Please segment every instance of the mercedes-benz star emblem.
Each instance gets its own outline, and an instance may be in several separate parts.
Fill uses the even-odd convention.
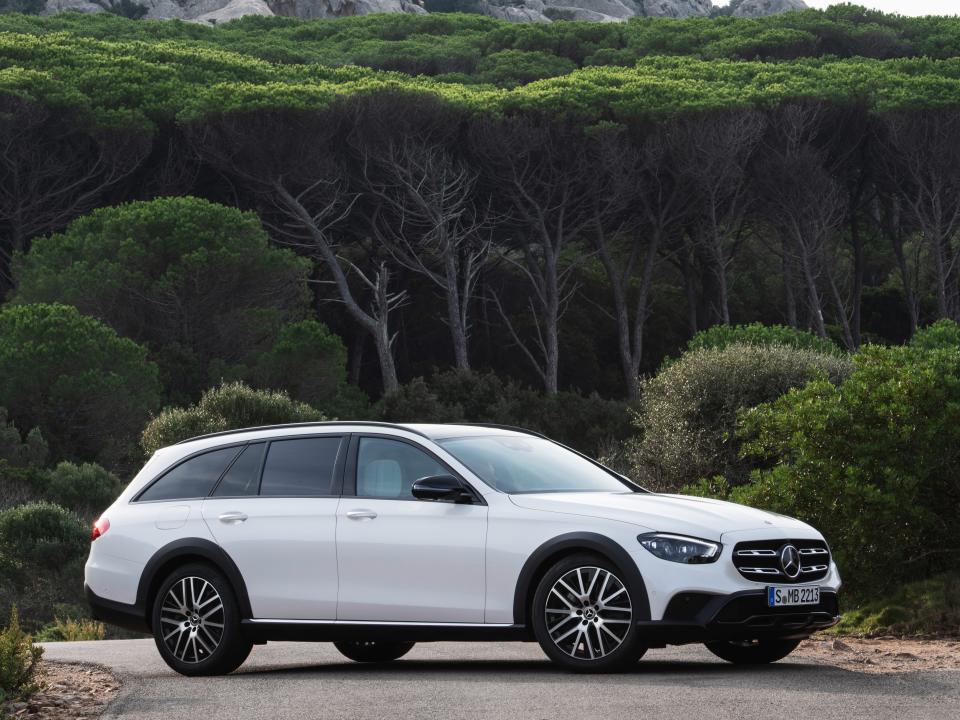
[[[780,565],[785,575],[790,578],[795,578],[799,576],[801,569],[799,551],[792,545],[786,545],[781,549],[780,556]]]

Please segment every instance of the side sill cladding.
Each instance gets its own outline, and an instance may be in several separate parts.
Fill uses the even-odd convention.
[[[151,591],[162,579],[159,572],[179,558],[185,559],[196,558],[208,561],[224,573],[234,590],[241,614],[244,619],[252,617],[252,610],[246,586],[240,571],[230,556],[220,547],[211,541],[200,538],[182,538],[160,548],[147,563],[142,573],[138,587],[136,606],[144,609],[149,623],[149,606],[153,600]]]
[[[522,626],[528,625],[529,602],[540,578],[551,563],[552,558],[563,556],[578,551],[585,551],[597,553],[612,561],[621,571],[634,599],[635,614],[634,621],[650,621],[650,613],[648,597],[644,581],[633,559],[619,544],[607,537],[594,533],[577,532],[562,535],[545,542],[532,553],[521,569],[516,588],[513,606],[514,624]]]

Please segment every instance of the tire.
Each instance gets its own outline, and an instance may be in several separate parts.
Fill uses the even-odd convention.
[[[414,647],[415,643],[411,642],[369,641],[341,641],[333,643],[338,651],[346,657],[354,661],[364,663],[382,663],[396,660],[405,655]]]
[[[598,555],[578,554],[560,560],[547,571],[540,581],[534,595],[531,616],[534,633],[545,654],[556,664],[569,671],[602,673],[622,670],[642,657],[647,649],[634,624],[636,609],[636,592],[624,584],[622,572],[612,563]]]
[[[207,676],[227,674],[239,667],[249,655],[253,645],[241,633],[239,608],[231,585],[219,571],[207,564],[191,563],[175,570],[161,584],[154,600],[152,618],[155,642],[162,658],[174,671],[187,676]]]
[[[709,651],[718,657],[731,663],[743,665],[756,665],[773,663],[786,657],[799,646],[802,640],[788,640],[773,638],[750,641],[720,641],[704,643]]]

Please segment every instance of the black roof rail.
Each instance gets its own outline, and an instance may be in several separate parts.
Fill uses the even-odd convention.
[[[548,436],[536,431],[521,427],[502,424],[486,423],[474,423],[467,422],[463,423],[446,423],[452,425],[460,425],[464,426],[477,427],[506,430],[530,435],[544,439],[551,440]]]
[[[179,441],[175,445],[183,444],[197,440],[249,432],[289,428],[312,427],[324,427],[348,425],[353,426],[387,427],[393,429],[402,430],[416,434],[422,437],[428,438],[427,434],[401,424],[373,421],[317,421],[315,422],[307,422],[267,425],[240,428],[195,436]]]

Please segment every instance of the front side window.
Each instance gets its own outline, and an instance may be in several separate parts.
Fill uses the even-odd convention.
[[[357,460],[357,484],[356,493],[358,497],[393,499],[414,499],[411,489],[416,480],[426,477],[450,474],[449,470],[427,453],[405,442],[382,438],[365,437],[360,439]]]
[[[334,471],[341,442],[341,437],[320,437],[272,441],[268,447],[260,488],[261,496],[325,496],[333,494]]]
[[[205,453],[189,459],[173,468],[158,479],[139,496],[138,501],[182,500],[206,497],[229,464],[243,448],[235,446]]]
[[[453,438],[438,441],[443,447],[491,487],[509,494],[555,492],[632,492],[632,488],[609,472],[573,452],[547,440],[535,437],[499,436],[483,436],[479,437]]]

